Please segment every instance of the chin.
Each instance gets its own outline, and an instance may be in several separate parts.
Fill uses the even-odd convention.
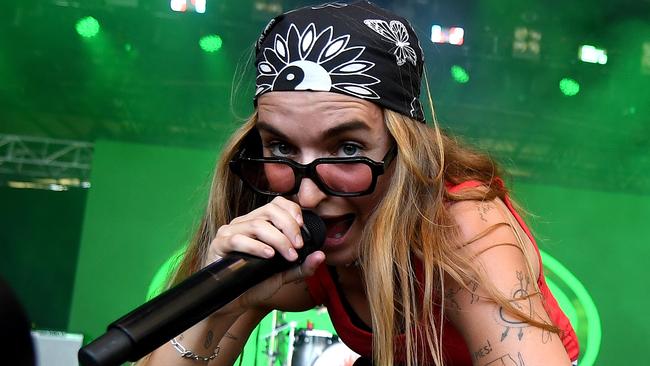
[[[346,266],[356,261],[358,257],[357,253],[353,253],[350,249],[352,248],[341,248],[344,250],[335,250],[325,251],[325,264],[332,266]]]

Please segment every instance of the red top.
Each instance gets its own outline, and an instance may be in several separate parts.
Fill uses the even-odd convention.
[[[372,333],[370,329],[363,329],[358,320],[355,325],[354,319],[359,319],[352,311],[346,301],[341,297],[337,288],[337,284],[327,266],[323,264],[319,267],[314,275],[306,280],[311,297],[319,304],[327,306],[330,317],[339,337],[346,345],[359,354],[367,358],[372,359]],[[573,362],[578,359],[579,347],[576,335],[568,319],[549,290],[544,277],[540,254],[536,242],[527,226],[514,209],[507,195],[504,202],[534,245],[539,261],[540,274],[537,283],[544,301],[544,307],[555,326],[562,330],[560,336],[570,358]],[[450,366],[472,366],[472,361],[470,353],[462,336],[446,318],[443,324],[443,353],[445,357],[445,363]],[[405,338],[404,334],[396,335],[395,344],[395,364],[406,363],[404,342]],[[456,186],[448,187],[449,192],[453,193],[466,188],[473,188],[483,184],[478,181],[468,181]],[[421,277],[422,273],[421,268],[416,268],[416,276]],[[429,356],[429,364],[434,364]],[[421,267],[419,260],[417,267]],[[439,317],[435,320],[439,321]]]

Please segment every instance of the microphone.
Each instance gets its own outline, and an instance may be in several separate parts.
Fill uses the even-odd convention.
[[[269,259],[261,258],[242,253],[234,252],[200,270],[179,284],[142,305],[109,325],[106,333],[80,349],[78,355],[80,364],[86,366],[116,366],[128,361],[136,361],[230,302],[252,287],[275,274],[285,271],[302,263],[307,256],[320,248],[324,242],[326,230],[325,225],[321,218],[309,211],[303,211],[304,224],[301,230],[304,246],[297,251],[299,256],[298,260],[289,262],[276,252],[275,256]]]

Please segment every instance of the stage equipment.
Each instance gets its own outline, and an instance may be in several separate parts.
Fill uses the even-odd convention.
[[[284,366],[314,366],[351,365],[360,356],[344,344],[336,335],[324,330],[314,329],[311,323],[305,328],[298,328],[295,320],[286,321],[291,317],[291,313],[276,311],[272,312],[271,332],[265,336],[267,361],[269,366],[279,365]],[[327,313],[326,308],[313,311]]]

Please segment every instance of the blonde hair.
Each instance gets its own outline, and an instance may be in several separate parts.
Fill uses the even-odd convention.
[[[417,359],[417,354],[432,353],[435,365],[443,365],[442,348],[442,322],[435,319],[444,319],[445,274],[449,276],[471,293],[470,284],[478,283],[496,303],[533,325],[557,332],[557,328],[531,318],[499,293],[471,259],[458,252],[460,239],[458,230],[448,211],[446,203],[464,200],[489,200],[497,197],[504,199],[506,195],[505,187],[494,182],[500,173],[495,163],[485,155],[471,150],[443,133],[436,124],[431,127],[392,111],[384,109],[384,120],[399,149],[389,187],[365,227],[360,245],[360,258],[365,280],[373,327],[373,361],[380,365],[392,365],[394,360],[393,337],[402,330],[406,338],[407,365],[421,364],[424,359]],[[210,242],[214,238],[219,227],[267,202],[267,198],[257,196],[242,186],[240,179],[230,172],[228,164],[242,145],[251,146],[260,143],[255,127],[257,115],[253,114],[231,137],[216,167],[206,211],[186,253],[170,284],[174,285],[201,268],[207,254]],[[472,189],[453,194],[446,189],[446,184],[455,185],[470,180],[479,180],[484,185],[482,190]],[[423,283],[419,283],[415,273],[415,258],[422,262]],[[438,303],[443,314],[439,317],[434,315],[434,305]],[[418,293],[423,296],[423,302],[418,301]]]

